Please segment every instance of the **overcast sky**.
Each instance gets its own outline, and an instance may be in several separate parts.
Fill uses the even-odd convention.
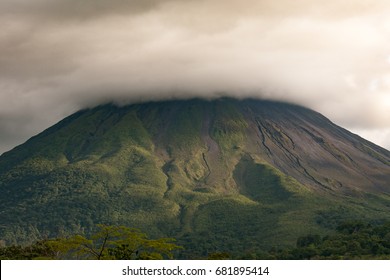
[[[21,143],[80,108],[114,100],[122,103],[143,100],[199,96],[212,97],[224,94],[241,97],[253,96],[294,102],[317,110],[338,124],[390,150],[390,0],[217,0],[0,0],[0,154]]]

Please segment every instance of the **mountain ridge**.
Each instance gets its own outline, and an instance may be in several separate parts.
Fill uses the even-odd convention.
[[[303,225],[311,232],[330,232],[337,221],[354,218],[387,220],[390,214],[390,152],[336,125],[320,114],[301,106],[279,102],[250,99],[237,100],[229,98],[208,101],[199,99],[141,103],[120,106],[109,104],[82,110],[68,117],[0,157],[0,188],[1,200],[0,215],[3,221],[0,225],[0,238],[8,242],[24,242],[44,236],[55,236],[77,232],[90,232],[96,223],[117,224],[139,227],[153,236],[172,236],[193,248],[194,255],[202,255],[211,250],[226,250],[230,247],[245,249],[251,244],[261,248],[271,245],[289,245],[303,232]],[[203,240],[213,247],[202,246],[199,252],[194,249],[193,240]]]

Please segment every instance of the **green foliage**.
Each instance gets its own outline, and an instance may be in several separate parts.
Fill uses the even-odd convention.
[[[312,246],[316,246],[321,243],[321,239],[320,235],[311,235],[310,233],[310,235],[299,237],[297,241],[297,247],[299,248]]]
[[[377,225],[360,221],[353,221],[340,224],[337,229],[337,233],[332,235],[327,235],[322,238],[318,235],[308,235],[299,237],[297,241],[297,247],[293,249],[270,252],[273,258],[280,259],[390,259],[390,223],[386,223]]]
[[[21,260],[44,259],[53,259],[56,257],[55,252],[49,244],[48,241],[42,240],[44,241],[38,241],[30,246],[13,245],[6,247],[0,247],[0,260]]]
[[[231,255],[229,253],[225,252],[213,252],[215,253],[210,253],[208,256],[208,260],[227,260],[231,259]]]
[[[175,115],[175,119],[171,121],[168,127],[165,141],[167,142],[168,147],[171,152],[175,151],[188,151],[191,147],[201,146],[200,138],[201,134],[202,122],[202,107],[196,104],[192,105],[186,104],[177,108],[177,111]]]
[[[215,115],[211,130],[211,135],[213,139],[215,139],[224,152],[230,153],[238,150],[243,147],[245,142],[246,136],[245,130],[247,129],[248,125],[244,118],[242,114],[238,109],[232,100],[228,99],[223,99],[215,103]]]
[[[55,241],[51,241],[51,245],[57,248],[62,254],[62,258],[69,259],[73,258],[80,259],[163,259],[164,257],[173,258],[173,251],[181,248],[173,243],[175,239],[160,239],[154,240],[148,239],[146,235],[138,230],[121,226],[109,226],[99,225],[99,231],[88,238],[78,235],[65,239]]]
[[[246,155],[240,159],[242,160],[237,165],[234,171],[234,177],[240,188],[242,193],[253,200],[262,202],[267,204],[280,202],[284,201],[290,197],[291,193],[285,189],[282,183],[282,176],[276,173],[274,168],[268,165],[255,163],[253,159]]]
[[[38,241],[32,245],[24,247],[15,245],[7,247],[0,248],[0,259],[92,259],[101,260],[105,259],[120,260],[145,259],[161,259],[173,257],[173,252],[182,248],[174,243],[175,239],[163,238],[154,240],[147,238],[147,235],[136,229],[129,228],[122,226],[114,226],[98,225],[99,230],[88,238],[84,236],[77,235],[67,238],[61,238],[53,240]]]

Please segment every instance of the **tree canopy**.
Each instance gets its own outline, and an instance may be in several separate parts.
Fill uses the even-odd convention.
[[[182,248],[174,243],[176,240],[169,238],[149,239],[146,234],[137,229],[119,226],[98,225],[98,229],[96,233],[88,237],[76,235],[66,238],[61,238],[36,242],[32,245],[26,247],[18,246],[13,246],[5,247],[0,249],[0,259],[81,259],[110,260],[147,259],[157,259],[172,258],[174,251]]]

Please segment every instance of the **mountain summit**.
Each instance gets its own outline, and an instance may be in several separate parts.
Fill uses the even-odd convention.
[[[120,107],[110,104],[77,112],[0,157],[0,238],[8,242],[25,242],[44,237],[50,237],[78,232],[90,232],[97,223],[126,225],[141,228],[153,236],[171,236],[190,247],[196,245],[193,255],[202,255],[214,250],[248,250],[256,246],[260,248],[290,244],[305,231],[319,233],[331,231],[339,221],[346,219],[390,219],[390,152],[336,125],[320,114],[296,105],[251,99],[238,100],[223,98],[210,101],[197,99],[142,103]]]

